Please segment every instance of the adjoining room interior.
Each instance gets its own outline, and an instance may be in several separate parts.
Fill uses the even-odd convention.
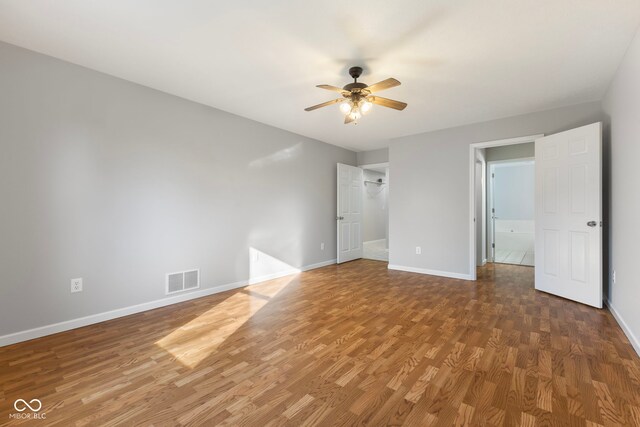
[[[535,142],[493,147],[478,150],[477,168],[482,167],[486,175],[479,179],[476,175],[476,186],[480,193],[476,197],[476,209],[483,209],[484,228],[477,231],[481,234],[476,245],[486,245],[483,249],[484,256],[483,261],[530,266],[534,266],[535,254],[534,236],[535,196]]]
[[[493,262],[510,264],[534,266],[534,160],[522,160],[517,161],[490,162],[488,170],[490,175],[489,207],[492,217],[491,229],[493,233],[491,239],[493,252],[491,257]]]
[[[364,187],[363,218],[363,258],[382,261],[388,261],[388,189],[389,173],[388,164],[379,164],[381,165],[360,166],[363,170]]]
[[[481,267],[488,263],[509,264],[533,267],[535,262],[535,140],[543,135],[534,136],[472,144],[471,151],[470,175],[472,179],[471,189],[473,211],[470,215],[473,236],[471,245],[474,251],[476,266]]]
[[[640,426],[640,291],[637,270],[640,167],[640,1],[630,0],[436,2],[432,0],[398,2],[330,1],[314,4],[289,0],[226,2],[149,2],[0,0],[0,425],[134,426],[357,426]]]

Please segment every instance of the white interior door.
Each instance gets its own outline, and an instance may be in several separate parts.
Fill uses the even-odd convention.
[[[602,227],[601,142],[601,122],[538,139],[535,143],[536,170],[535,263],[535,288],[556,295],[596,307],[602,308]]]
[[[340,263],[357,259],[362,257],[362,216],[363,184],[363,169],[343,164],[337,164],[337,183],[338,181],[337,193],[337,262]]]

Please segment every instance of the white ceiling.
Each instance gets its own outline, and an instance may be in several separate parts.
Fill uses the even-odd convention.
[[[337,0],[325,1],[245,0],[223,1],[197,0],[0,0],[0,40],[59,58],[287,130],[359,151],[386,147],[390,138],[453,126],[601,99],[640,22],[640,0],[485,0],[463,1],[410,0]],[[388,77],[396,77],[403,85],[380,94],[410,104],[403,113],[376,106],[357,126],[343,124],[337,105],[306,113],[302,108],[334,98],[334,94],[313,87],[322,83],[342,86],[350,81],[346,70],[353,65],[362,65],[366,71],[360,81],[370,84]]]

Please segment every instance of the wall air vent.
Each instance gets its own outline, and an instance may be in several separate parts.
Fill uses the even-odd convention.
[[[187,290],[197,289],[200,285],[200,278],[199,269],[185,271],[167,274],[166,285],[166,294],[171,294]]]

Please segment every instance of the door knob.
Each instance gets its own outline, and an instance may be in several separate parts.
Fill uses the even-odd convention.
[[[595,221],[591,221],[587,222],[587,225],[590,227],[595,227],[597,226],[597,222]]]
[[[337,215],[336,220],[344,220],[344,217],[342,216],[338,216]]]

